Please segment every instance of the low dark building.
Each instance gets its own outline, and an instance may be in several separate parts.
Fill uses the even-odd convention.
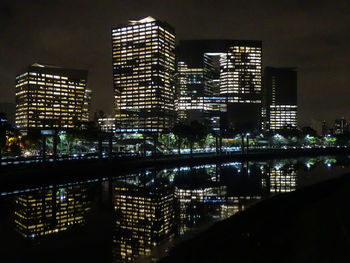
[[[5,102],[1,103],[0,104],[0,113],[5,113],[7,122],[12,125],[16,124],[15,123],[15,111],[16,107],[14,103],[10,103]]]

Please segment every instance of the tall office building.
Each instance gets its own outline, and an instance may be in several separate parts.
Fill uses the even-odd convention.
[[[337,119],[335,120],[334,125],[334,134],[338,134],[336,135],[348,133],[349,129],[349,125],[345,119],[344,116],[343,118]]]
[[[262,69],[262,45],[261,41],[242,40],[186,40],[180,41],[179,50],[179,59],[178,66],[179,76],[178,81],[180,91],[178,95],[178,109],[181,114],[180,119],[186,115],[183,112],[189,113],[189,110],[200,112],[203,116],[212,122],[220,122],[220,124],[213,124],[214,127],[219,125],[222,129],[239,130],[259,130],[260,128],[262,93],[261,83]],[[200,73],[200,81],[193,83],[194,76],[194,71]]]
[[[266,67],[264,71],[264,109],[266,116],[263,126],[267,130],[278,130],[285,127],[290,128],[297,128],[297,73],[295,68],[280,68]]]
[[[325,120],[322,121],[321,130],[321,134],[322,136],[326,136],[328,134],[329,130],[329,129]]]
[[[174,232],[175,223],[174,194],[167,186],[156,185],[146,186],[138,186],[121,183],[117,183],[114,189],[115,228],[115,232],[113,240],[113,250],[114,258],[119,262],[132,262],[139,256],[149,256],[153,247],[157,246],[163,241],[170,237]]]
[[[203,118],[202,116],[195,116],[190,119],[190,113],[202,114],[205,106],[203,102],[204,90],[203,88],[204,84],[203,68],[189,68],[185,62],[179,61],[177,66],[178,77],[177,75],[178,82],[178,87],[176,99],[176,105],[177,117],[180,121],[184,122],[188,120]]]
[[[28,193],[19,194],[15,199],[15,204],[14,219],[16,231],[18,232],[26,238],[34,238],[41,237],[65,231],[74,226],[81,226],[85,224],[85,218],[88,206],[87,193],[87,188],[83,185],[77,185],[61,188],[44,189]]]
[[[67,69],[54,66],[44,65],[35,63],[22,71],[16,78],[16,110],[15,123],[18,128],[25,130],[35,128],[77,128],[81,122],[85,122],[89,120],[89,109],[91,98],[91,92],[87,87],[87,78],[88,72],[84,70]]]
[[[173,81],[175,70],[175,33],[173,28],[166,23],[156,20],[152,17],[148,17],[143,19],[135,21],[130,21],[129,25],[118,26],[112,30],[113,66],[114,96],[117,123],[116,132],[125,132],[156,133],[168,128],[172,127],[174,119],[174,107],[175,87]]]

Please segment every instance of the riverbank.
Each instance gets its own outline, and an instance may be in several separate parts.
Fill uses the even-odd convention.
[[[190,166],[204,164],[211,164],[223,162],[238,161],[261,160],[285,158],[310,157],[326,155],[350,155],[350,149],[346,148],[317,148],[315,149],[285,149],[251,150],[247,153],[238,152],[227,154],[195,154],[191,157],[190,155],[166,155],[154,157],[121,157],[106,159],[75,160],[67,161],[39,163],[33,163],[24,165],[2,166],[0,170],[0,191],[10,190],[15,187],[26,187],[31,185],[59,183],[100,178],[105,178],[116,177],[128,173],[136,172],[140,169],[161,168],[165,168],[181,166]]]
[[[350,211],[348,207],[350,199],[350,179],[349,175],[344,176],[303,188],[294,192],[279,195],[255,204],[248,209],[226,220],[220,222],[191,240],[186,241],[176,247],[169,252],[169,256],[160,261],[160,263],[185,262],[270,262],[344,262],[350,258]]]

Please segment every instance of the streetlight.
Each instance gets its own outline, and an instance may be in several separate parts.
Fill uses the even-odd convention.
[[[248,138],[250,135],[250,133],[246,133],[246,140],[247,142],[246,151],[248,154],[249,146],[249,138]]]

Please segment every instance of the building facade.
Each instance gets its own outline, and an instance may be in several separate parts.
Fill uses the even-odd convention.
[[[44,65],[35,63],[24,70],[16,77],[16,105],[15,124],[17,128],[25,130],[39,128],[78,128],[82,122],[87,122],[89,119],[89,110],[91,98],[91,92],[87,87],[87,80],[88,72],[84,70],[67,69],[54,66]]]
[[[180,42],[178,54],[179,59],[178,64],[178,84],[179,90],[178,95],[177,106],[179,114],[179,120],[190,119],[200,119],[204,122],[209,122],[212,126],[213,130],[259,130],[260,128],[262,93],[262,45],[261,41],[241,40],[185,40]]]
[[[334,134],[339,135],[341,134],[345,134],[349,132],[349,126],[347,122],[344,117],[343,118],[337,119],[335,120],[334,125]]]
[[[106,132],[110,132],[114,133],[116,128],[115,124],[116,120],[115,118],[106,117],[104,118],[98,118],[98,126],[101,131]]]
[[[172,127],[174,120],[175,106],[174,108],[175,88],[173,80],[175,72],[175,31],[171,26],[164,22],[158,21],[151,17],[135,21],[130,21],[130,24],[117,27],[112,30],[113,64],[114,98],[114,102],[117,122],[116,129],[117,132],[127,132],[156,133]]]
[[[264,71],[264,105],[263,109],[265,116],[263,123],[264,130],[278,130],[284,128],[297,128],[297,114],[298,110],[297,103],[297,73],[295,68],[280,68],[266,67]]]

